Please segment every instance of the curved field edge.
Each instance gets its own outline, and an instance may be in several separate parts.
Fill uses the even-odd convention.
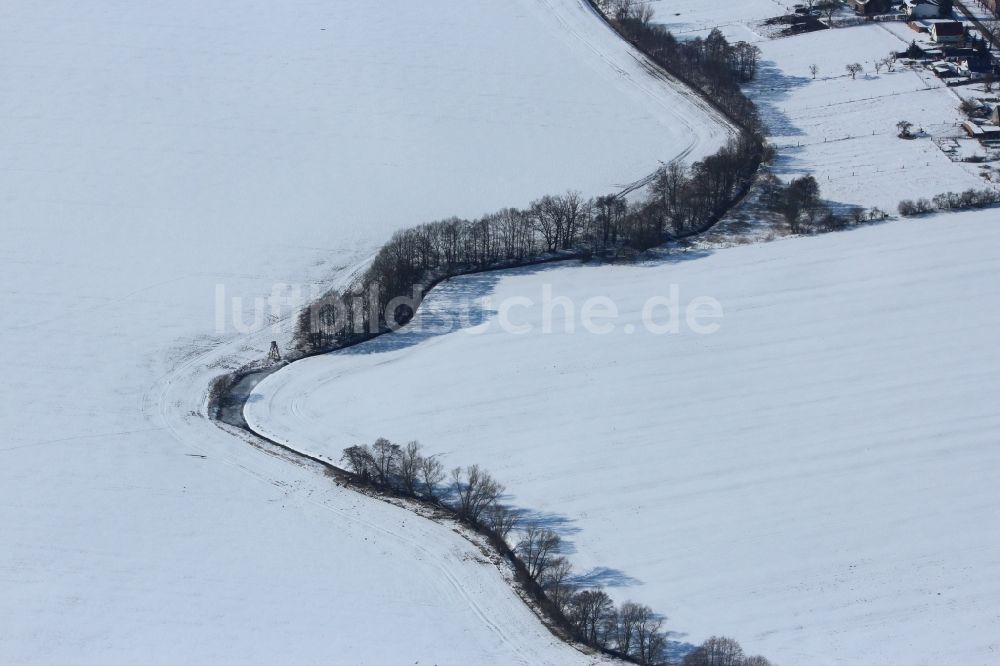
[[[401,335],[396,344],[369,342],[369,349],[311,359],[267,380],[247,410],[255,427],[321,454],[379,436],[418,440],[453,464],[481,463],[511,485],[514,503],[573,528],[574,557],[583,570],[621,567],[622,593],[663,608],[679,628],[701,637],[720,630],[783,662],[978,663],[998,647],[988,632],[996,566],[987,556],[998,544],[992,518],[1000,498],[988,480],[1000,470],[992,435],[999,426],[992,402],[1000,370],[996,347],[985,342],[997,325],[995,210],[878,225],[851,232],[727,249],[690,261],[670,259],[644,266],[598,266],[515,272],[497,281],[464,278],[430,299],[427,312],[444,311],[467,291],[496,302],[529,296],[536,306],[518,313],[537,333],[520,338],[479,323],[474,334]],[[543,335],[538,288],[544,284],[576,303],[594,293],[608,294],[635,324],[642,298],[673,279],[687,295],[714,294],[727,308],[724,329],[713,336]],[[936,641],[939,627],[955,639],[945,646]]]
[[[256,364],[214,379],[209,389],[207,405],[210,415],[230,425],[247,431],[301,461],[319,465],[329,474],[354,484],[358,481],[350,473],[329,461],[297,449],[287,443],[281,443],[255,430],[244,418],[243,407],[257,383],[278,368],[285,367],[285,363],[268,368],[259,368]],[[556,635],[574,645],[579,645],[571,635],[572,629],[561,612],[551,613],[552,605],[539,585],[527,575],[525,565],[503,539],[483,528],[466,525],[466,529],[476,531],[514,571],[520,584],[514,587],[523,600]],[[709,115],[720,114],[751,143],[756,142],[760,151],[764,140],[757,129],[749,129],[746,123],[732,116],[708,95],[683,78],[668,74],[652,56],[643,53],[640,58],[649,58],[643,66],[664,84],[684,87],[705,105]],[[748,195],[764,156],[754,158],[751,174],[725,204],[723,210],[714,212],[695,228],[680,233],[677,237],[692,236],[708,231],[731,210],[742,204]],[[502,270],[507,267],[493,265],[450,272],[433,278],[423,292],[424,297],[441,281],[460,275]],[[625,41],[629,41],[620,24],[608,18],[592,0],[581,0],[581,4]],[[557,256],[530,257],[527,261],[514,262],[511,268],[542,264],[579,258],[579,253],[564,250]],[[338,350],[355,346],[392,331],[382,330],[357,336],[336,346]],[[623,198],[648,185],[654,179],[655,174],[625,188],[616,196]],[[330,351],[330,347],[295,355],[291,362]],[[413,509],[429,507],[412,497],[402,504]],[[451,512],[451,519],[455,518],[454,511],[439,504],[432,504],[432,508]],[[612,651],[604,650],[610,657],[624,657]]]

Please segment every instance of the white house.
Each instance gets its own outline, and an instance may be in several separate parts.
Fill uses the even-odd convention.
[[[930,36],[932,42],[940,44],[952,44],[961,42],[964,38],[965,34],[965,29],[963,23],[956,21],[952,21],[942,20],[931,23],[930,28]]]
[[[908,17],[912,19],[931,18],[936,18],[941,17],[941,8],[938,0],[904,0],[903,8]]]

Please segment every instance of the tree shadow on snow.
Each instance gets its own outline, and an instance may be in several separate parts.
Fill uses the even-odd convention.
[[[521,508],[515,508],[521,528],[533,527],[552,530],[565,540],[566,536],[579,533],[581,529],[575,525],[573,520],[563,515],[549,512],[543,512]]]
[[[581,528],[576,525],[574,520],[563,515],[550,512],[544,512],[521,508],[510,507],[519,517],[518,529],[523,530],[529,527],[552,530],[560,536],[561,540],[559,551],[559,555],[573,555],[578,551],[574,542],[567,537],[581,532]],[[602,566],[597,566],[586,572],[574,575],[570,580],[576,585],[582,588],[628,587],[643,584],[640,580],[628,575],[620,569]]]
[[[396,331],[379,336],[367,342],[331,353],[340,354],[375,354],[396,351],[417,345],[434,338],[473,328],[486,323],[497,313],[488,300],[501,280],[507,278],[533,275],[572,265],[568,261],[540,265],[501,269],[451,278],[438,284],[419,305],[416,314],[410,322]]]
[[[687,636],[686,633],[671,631],[667,631],[667,643],[664,652],[668,658],[668,663],[678,663],[685,657],[696,649],[698,646],[681,639]]]
[[[587,572],[574,576],[572,582],[583,587],[595,587],[599,588],[610,587],[628,587],[642,584],[642,581],[627,575],[622,570],[605,567],[596,567]]]
[[[809,77],[788,75],[780,70],[774,62],[766,61],[761,63],[757,79],[745,88],[751,100],[758,106],[761,118],[772,135],[784,137],[801,136],[805,133],[798,128],[782,108],[782,104],[788,100],[792,91],[807,85],[813,80]]]

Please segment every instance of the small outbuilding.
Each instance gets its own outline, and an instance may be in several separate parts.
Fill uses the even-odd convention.
[[[991,122],[995,125],[1000,126],[1000,105],[994,106],[993,112],[991,118]]]
[[[980,140],[991,140],[1000,139],[1000,126],[996,125],[980,125],[970,121],[965,121],[962,126],[963,128],[970,137]]]

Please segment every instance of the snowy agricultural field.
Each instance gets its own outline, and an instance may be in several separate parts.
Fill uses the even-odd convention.
[[[397,0],[368,3],[305,0],[144,3],[0,2],[0,279],[3,301],[4,397],[0,404],[0,579],[0,662],[12,664],[218,663],[572,663],[589,659],[557,641],[515,595],[495,566],[450,529],[335,487],[330,480],[260,451],[204,418],[206,391],[211,378],[265,354],[271,339],[287,339],[281,312],[272,331],[240,335],[228,306],[245,315],[276,286],[344,281],[397,228],[439,217],[477,214],[573,187],[594,195],[651,172],[662,161],[711,153],[730,133],[695,100],[648,77],[635,57],[579,0],[439,1],[433,5]]]
[[[896,71],[876,73],[874,63],[909,45],[899,30],[908,31],[903,24],[879,24],[820,31],[792,37],[757,41],[762,53],[761,77],[749,87],[748,94],[759,106],[779,154],[774,170],[785,179],[809,173],[817,177],[823,196],[831,202],[881,208],[894,213],[900,200],[930,197],[942,193],[990,186],[977,175],[978,165],[953,162],[935,142],[965,136],[961,129],[960,96],[927,71],[897,66]],[[913,140],[898,139],[897,123],[903,119],[913,123],[915,131],[923,129],[926,135]],[[866,71],[853,80],[844,69],[849,63],[861,63]],[[808,67],[815,63],[819,69],[815,81]]]
[[[991,186],[979,176],[979,164],[954,161],[938,145],[951,149],[954,159],[986,154],[977,142],[969,141],[960,126],[964,119],[958,108],[962,97],[927,70],[902,67],[877,73],[873,63],[906,48],[912,40],[926,40],[899,21],[813,32],[792,37],[770,38],[762,32],[761,21],[790,12],[791,4],[776,0],[750,0],[733,6],[701,0],[653,0],[647,3],[655,10],[654,19],[682,38],[704,37],[716,27],[731,41],[745,40],[761,48],[761,71],[746,92],[759,106],[779,155],[774,171],[785,180],[811,173],[819,181],[824,197],[833,203],[873,207],[894,212],[900,200],[934,196],[939,193]],[[899,140],[896,125],[901,119],[914,123],[914,130],[923,129],[926,135],[912,141]],[[855,81],[845,71],[846,64],[861,63],[865,70]],[[809,69],[814,63],[819,68],[815,80]]]
[[[665,26],[680,38],[706,34],[714,28],[718,28],[729,37],[746,40],[745,33],[750,30],[750,26],[765,19],[789,13],[796,3],[784,0],[741,0],[737,2],[723,3],[704,0],[646,0],[645,4],[654,9],[654,20]]]
[[[244,411],[254,428],[276,439],[336,460],[342,448],[383,436],[401,442],[416,439],[450,465],[481,464],[507,484],[509,502],[532,520],[560,531],[570,543],[568,554],[586,584],[605,585],[616,598],[640,600],[665,614],[675,639],[697,644],[713,633],[734,636],[748,649],[782,664],[989,664],[1000,654],[1000,597],[999,448],[1000,353],[994,339],[1000,320],[1000,231],[995,210],[892,223],[836,234],[688,254],[670,254],[644,265],[535,268],[454,279],[434,290],[410,328],[349,350],[300,361],[261,382]],[[642,310],[655,297],[670,299],[673,285],[681,311],[678,333],[654,334],[643,323]],[[610,298],[619,315],[590,320],[610,333],[586,332],[582,309],[594,297]],[[710,320],[711,303],[698,304],[694,325],[720,325],[714,334],[696,334],[684,315],[700,296],[717,299],[724,317]],[[669,324],[668,308],[661,304],[651,311],[653,324]],[[450,319],[472,301],[483,307]],[[591,303],[591,314],[607,313],[609,305]]]

